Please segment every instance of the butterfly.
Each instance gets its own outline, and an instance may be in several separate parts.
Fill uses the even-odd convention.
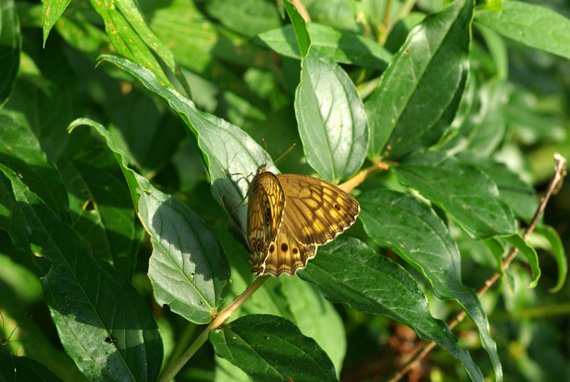
[[[359,203],[350,195],[336,186],[314,177],[295,174],[274,174],[266,170],[266,165],[261,165],[248,188],[247,233],[249,252],[249,260],[252,265],[251,272],[259,276],[269,274],[278,277],[282,274],[294,275],[297,270],[305,268],[309,260],[315,257],[318,246],[328,243],[354,223],[360,211]]]

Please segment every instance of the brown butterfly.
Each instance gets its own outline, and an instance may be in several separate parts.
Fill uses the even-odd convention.
[[[351,196],[336,186],[322,180],[309,176],[293,174],[283,174],[275,175],[265,170],[267,165],[261,165],[248,187],[247,233],[250,254],[249,259],[252,264],[251,272],[259,276],[269,274],[278,277],[283,273],[294,275],[297,270],[305,268],[308,261],[316,255],[317,247],[331,241],[355,222],[360,210],[358,202]]]

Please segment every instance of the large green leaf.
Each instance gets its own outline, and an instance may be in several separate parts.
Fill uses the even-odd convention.
[[[344,70],[338,65],[326,58],[318,56],[311,51],[302,62],[302,71],[301,82],[297,89],[295,97],[295,107],[299,130],[307,160],[322,178],[330,182],[336,183],[349,177],[359,170],[366,156],[369,132],[367,119],[363,104],[352,82]]]
[[[147,180],[128,168],[124,153],[115,144],[109,133],[102,125],[85,119],[73,121],[70,130],[81,124],[91,125],[104,138],[116,157],[132,190],[138,194],[133,197],[141,221],[150,235],[154,250],[150,260],[149,276],[153,284],[156,299],[161,304],[168,304],[176,312],[195,323],[208,323],[221,303],[220,292],[229,280],[229,267],[222,248],[217,239],[200,219],[182,203],[154,188]]]
[[[99,1],[91,0],[91,5],[103,18],[107,35],[111,37],[111,42],[114,48],[122,55],[152,70],[154,74],[160,78],[162,83],[166,85],[170,84],[159,63],[153,54],[157,54],[174,73],[176,71],[174,59],[172,54],[168,48],[159,40],[147,25],[136,3],[132,0],[115,0],[117,1],[105,0]]]
[[[403,323],[414,329],[422,339],[437,342],[455,357],[460,360],[474,381],[483,381],[483,376],[468,352],[459,347],[455,338],[445,323],[432,317],[428,308],[427,299],[412,276],[399,265],[385,257],[379,255],[357,239],[342,236],[331,243],[319,249],[319,255],[309,263],[306,269],[299,271],[300,277],[317,285],[325,297],[332,302],[349,304],[354,309],[371,313],[385,315]]]
[[[394,56],[389,66],[383,74],[378,88],[365,103],[370,125],[370,144],[367,156],[373,159],[385,156],[398,157],[415,150],[423,149],[435,143],[448,128],[456,113],[466,84],[468,69],[468,55],[471,37],[471,25],[473,14],[473,0],[457,0],[440,12],[429,16],[411,31],[406,41]]]
[[[484,10],[476,12],[476,21],[506,36],[529,46],[565,57],[570,59],[570,20],[562,15],[545,7],[517,1],[508,1],[502,3],[502,11]]]
[[[385,69],[392,58],[391,54],[380,45],[365,37],[352,32],[337,30],[329,26],[309,22],[307,26],[311,37],[311,51],[336,62],[376,69]],[[259,34],[252,40],[259,45],[269,48],[284,56],[301,59],[300,51],[296,42],[294,29],[292,25],[288,25],[281,28]]]
[[[312,382],[337,381],[334,367],[331,361],[313,339],[303,336],[297,327],[289,321],[280,317],[268,315],[248,315],[223,326],[218,330],[210,332],[210,340],[217,355],[229,361],[243,370],[253,381],[280,382],[289,380]]]
[[[220,243],[200,218],[182,203],[154,188],[145,178],[139,177],[139,182],[142,190],[139,190],[139,217],[150,235],[154,250],[149,263],[149,277],[152,282],[156,299],[161,305],[168,304],[172,310],[193,322],[203,324],[210,322],[217,312],[217,308],[221,303],[220,293],[229,280],[230,273],[229,266]]]
[[[501,199],[512,209],[516,216],[530,222],[539,205],[539,199],[535,189],[518,175],[510,170],[505,164],[493,161],[487,158],[477,157],[460,153],[457,158],[462,162],[472,164],[479,168],[497,185]]]
[[[402,184],[416,190],[426,198],[439,205],[445,210],[474,238],[487,238],[497,235],[513,235],[516,231],[514,217],[511,210],[500,200],[498,188],[482,171],[470,165],[462,163],[455,159],[436,152],[428,152],[411,156],[393,169]]]
[[[199,111],[193,102],[175,90],[162,85],[151,71],[122,58],[111,56],[103,56],[104,59],[114,63],[140,80],[145,87],[164,98],[173,110],[177,112],[187,126],[188,133],[196,137],[198,146],[203,154],[203,159],[209,173],[214,198],[221,201],[228,210],[233,212],[230,216],[236,233],[244,235],[246,229],[245,218],[245,207],[242,203],[247,192],[248,182],[239,173],[246,175],[253,174],[261,164],[268,163],[267,153],[242,130],[226,121],[211,114]],[[268,164],[268,170],[274,173],[279,173],[273,164]],[[236,173],[236,175],[229,175],[225,172]]]
[[[52,318],[58,330],[60,339],[68,354],[87,377],[94,381],[122,381],[127,380],[154,381],[158,376],[162,360],[162,344],[156,323],[149,307],[126,278],[104,263],[100,264],[93,259],[86,243],[64,222],[55,215],[20,179],[16,174],[5,166],[1,166],[1,170],[10,181],[29,234],[30,251],[52,262],[49,271],[41,280],[46,300],[50,308]],[[109,336],[117,340],[112,344],[104,340]]]
[[[15,83],[20,61],[21,38],[20,31],[19,19],[15,8],[15,4],[13,0],[0,0],[0,73],[3,73],[0,77],[0,108],[5,102],[9,96]]]
[[[458,301],[478,327],[483,345],[488,352],[495,367],[497,380],[502,380],[502,370],[495,343],[492,339],[486,314],[475,291],[462,283],[461,274],[460,254],[457,245],[441,220],[431,209],[411,196],[393,191],[382,189],[365,192],[358,197],[361,207],[361,217],[366,231],[381,247],[390,248],[421,272],[432,284],[435,294],[441,299]]]
[[[123,176],[112,153],[103,145],[96,145],[79,152],[71,158],[66,158],[58,161],[57,165],[62,178],[68,192],[69,202],[69,208],[72,213],[72,228],[87,241],[94,257],[98,259],[105,259],[129,279],[133,276],[136,262],[136,257],[131,254],[136,235],[135,222],[135,207],[132,201]]]

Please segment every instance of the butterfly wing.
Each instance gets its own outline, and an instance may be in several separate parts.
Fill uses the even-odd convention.
[[[289,222],[283,220],[278,232],[276,241],[269,244],[268,254],[263,263],[253,265],[252,272],[260,276],[266,274],[270,274],[278,278],[283,273],[290,275],[294,275],[297,270],[305,268],[309,260],[316,256],[317,246],[311,245],[306,245],[299,243],[295,237],[290,232]]]
[[[359,203],[350,195],[336,186],[322,180],[309,176],[294,174],[281,174],[276,176],[283,190],[287,203],[283,215],[283,221],[288,223],[288,233],[296,238],[301,245],[322,245],[332,240],[339,234],[343,232],[355,222],[360,210]]]
[[[248,192],[247,231],[248,234],[249,258],[254,267],[259,267],[265,260],[267,256],[270,243],[275,241],[282,220],[285,203],[285,198],[283,190],[278,180],[272,173],[266,172],[262,166],[250,184]]]

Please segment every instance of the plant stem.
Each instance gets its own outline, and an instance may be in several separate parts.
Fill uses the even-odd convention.
[[[533,231],[549,200],[552,194],[557,192],[566,174],[566,159],[557,153],[554,153],[555,169],[554,174],[544,195],[531,223],[527,228],[523,236],[526,241]],[[396,382],[402,378],[410,371],[415,368],[420,361],[436,346],[435,341],[418,345],[410,355],[407,362],[395,373],[389,381]],[[512,248],[502,265],[502,272],[496,272],[484,282],[477,292],[478,296],[483,295],[500,277],[509,266],[516,256],[518,252],[518,248]],[[462,310],[451,319],[448,324],[449,328],[452,329],[465,318],[466,312]]]
[[[160,379],[161,382],[167,382],[174,378],[180,370],[206,341],[208,337],[210,330],[215,330],[222,326],[245,301],[270,277],[268,276],[263,276],[256,279],[253,283],[249,285],[247,289],[218,314],[175,363],[167,370],[164,373]]]

